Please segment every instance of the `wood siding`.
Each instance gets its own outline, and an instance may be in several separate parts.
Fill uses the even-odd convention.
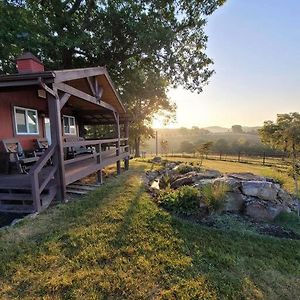
[[[37,95],[37,89],[30,88],[32,89],[24,89],[12,92],[1,92],[0,95],[0,140],[3,139],[15,137],[20,141],[24,149],[32,149],[34,145],[33,144],[34,139],[41,137],[44,137],[44,125],[43,118],[40,114],[46,114],[47,110],[47,104],[46,99],[38,98]],[[39,134],[27,135],[20,134],[16,134],[15,129],[13,106],[17,106],[27,108],[34,109],[38,111]]]

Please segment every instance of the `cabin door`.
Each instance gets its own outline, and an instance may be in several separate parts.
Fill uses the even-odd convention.
[[[47,139],[49,143],[50,145],[51,143],[51,132],[50,123],[50,119],[48,118],[44,118],[45,132],[45,136]]]

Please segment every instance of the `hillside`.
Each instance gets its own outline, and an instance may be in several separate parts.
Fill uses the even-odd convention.
[[[219,139],[226,140],[228,145],[240,143],[246,143],[249,149],[251,145],[259,149],[257,150],[262,152],[264,147],[260,140],[259,136],[257,134],[243,133],[221,132],[215,133],[211,133],[195,132],[191,130],[182,131],[184,130],[160,129],[162,130],[157,130],[158,134],[159,146],[159,152],[161,152],[160,145],[160,140],[168,140],[168,152],[173,153],[182,152],[181,148],[181,144],[187,141],[194,144],[207,142],[211,142],[216,143]],[[155,139],[148,139],[141,147],[142,151],[146,151],[148,153],[155,153]]]
[[[275,238],[244,232],[229,232],[193,224],[174,217],[156,206],[144,189],[142,177],[146,169],[151,168],[150,164],[133,162],[131,170],[117,178],[113,178],[98,190],[78,200],[52,208],[34,219],[28,219],[11,228],[0,231],[0,299],[7,299],[297,299],[300,292],[300,242]]]
[[[211,132],[212,133],[221,133],[230,132],[231,130],[232,129],[228,128],[217,126],[208,126],[210,127],[206,127],[202,128],[205,129]]]

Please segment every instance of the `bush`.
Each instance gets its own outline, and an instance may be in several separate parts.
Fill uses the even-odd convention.
[[[200,171],[200,167],[194,166],[187,164],[182,164],[178,166],[177,171],[180,174],[185,174],[189,172],[195,171],[198,172]]]
[[[222,183],[223,184],[214,185],[214,186],[210,184],[203,187],[200,192],[201,198],[208,208],[210,212],[216,212],[223,208],[224,206],[225,198],[226,194],[228,191],[228,187],[226,184]]]
[[[175,190],[168,190],[164,191],[159,195],[158,200],[159,205],[167,209],[177,213],[191,213],[196,211],[199,207],[199,190],[193,187],[189,186],[183,186],[178,189],[174,191]]]

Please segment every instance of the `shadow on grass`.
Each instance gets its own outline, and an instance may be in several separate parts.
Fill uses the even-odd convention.
[[[243,299],[259,299],[277,294],[282,298],[291,298],[296,295],[296,277],[300,278],[299,266],[300,262],[300,243],[295,241],[283,241],[266,237],[256,237],[235,233],[226,232],[193,224],[174,217],[157,207],[145,192],[143,184],[136,178],[142,174],[145,164],[137,164],[133,169],[112,180],[98,190],[79,200],[55,208],[33,220],[19,225],[2,236],[0,244],[0,274],[6,283],[12,281],[11,287],[21,289],[23,284],[28,284],[22,289],[27,293],[38,293],[42,285],[45,295],[53,291],[60,296],[67,292],[71,294],[86,289],[86,298],[93,289],[111,299],[124,298],[141,298],[138,294],[153,299],[157,296],[165,295],[160,299],[213,299],[220,298]],[[49,289],[44,282],[52,272],[56,281]],[[73,280],[69,285],[69,277]],[[48,265],[44,265],[48,258]],[[14,296],[19,295],[16,290]]]

